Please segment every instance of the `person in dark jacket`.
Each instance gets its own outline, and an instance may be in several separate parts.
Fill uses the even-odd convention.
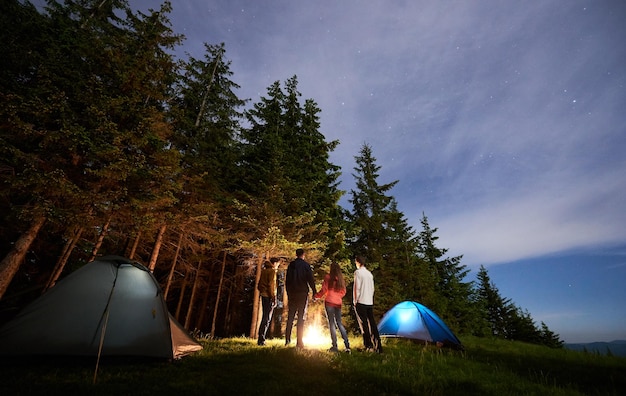
[[[285,345],[289,345],[291,341],[291,335],[294,319],[297,313],[297,339],[296,348],[304,348],[303,337],[306,311],[308,303],[309,289],[315,294],[317,293],[314,280],[312,269],[309,263],[305,261],[305,251],[299,247],[296,251],[296,259],[290,263],[287,269],[285,281],[285,286],[288,299],[288,317],[285,332]]]

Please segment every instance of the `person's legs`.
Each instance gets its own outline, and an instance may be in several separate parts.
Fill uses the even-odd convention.
[[[379,353],[382,353],[382,346],[380,337],[374,315],[373,311],[373,307],[370,307],[367,312],[368,318],[368,322],[370,323],[371,331],[371,336],[374,349]]]
[[[262,317],[258,333],[258,345],[264,345],[267,332],[269,325],[271,321],[271,314],[272,314],[271,310],[272,306],[270,297],[265,297],[261,296],[262,308]]]
[[[365,348],[373,348],[372,339],[371,341],[370,325],[368,321],[368,317],[367,310],[368,306],[358,303],[357,302],[356,307],[357,316],[363,335],[363,342]]]
[[[328,322],[331,339],[332,348],[336,350],[337,348],[336,324],[336,309],[337,308],[326,305],[325,307],[327,315]]]
[[[292,301],[290,298],[288,305],[288,316],[285,331],[285,344],[288,345],[291,341],[291,336],[293,325],[294,318],[296,313],[296,301]]]
[[[297,307],[298,313],[297,326],[297,342],[296,346],[302,348],[304,347],[303,338],[305,322],[307,305],[307,295],[301,296],[298,297]]]
[[[350,347],[348,336],[345,327],[342,322],[341,309],[342,308],[336,308],[335,315],[335,321],[339,330],[341,335],[344,342],[345,349],[349,351]]]

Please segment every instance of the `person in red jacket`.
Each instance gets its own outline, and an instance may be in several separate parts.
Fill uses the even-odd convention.
[[[340,267],[336,262],[331,262],[330,271],[324,278],[321,290],[313,296],[317,299],[325,297],[325,305],[331,338],[332,346],[329,350],[331,352],[338,352],[336,329],[338,327],[344,342],[345,352],[350,353],[350,345],[347,333],[342,321],[341,313],[342,299],[346,293],[346,285]]]

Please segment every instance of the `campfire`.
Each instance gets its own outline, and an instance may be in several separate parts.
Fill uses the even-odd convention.
[[[305,328],[303,340],[305,345],[310,348],[318,348],[328,346],[330,343],[330,336],[327,327],[323,324],[326,324],[326,319],[323,307],[320,309],[310,309],[308,313],[307,324]]]

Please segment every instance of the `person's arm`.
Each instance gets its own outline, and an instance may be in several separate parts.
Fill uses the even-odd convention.
[[[318,293],[314,294],[314,298],[318,299],[323,297],[327,294],[328,290],[328,277],[325,277],[323,281],[321,290]]]
[[[291,289],[293,281],[293,267],[290,263],[286,271],[284,284],[287,295],[291,292]]]
[[[360,295],[359,286],[360,288],[360,282],[359,277],[357,272],[355,271],[354,275],[353,292],[353,304],[356,306],[358,299]]]
[[[317,290],[315,284],[314,275],[313,277],[313,272],[309,264],[308,268],[307,275],[309,287],[310,287],[313,293],[313,295],[317,294]]]

